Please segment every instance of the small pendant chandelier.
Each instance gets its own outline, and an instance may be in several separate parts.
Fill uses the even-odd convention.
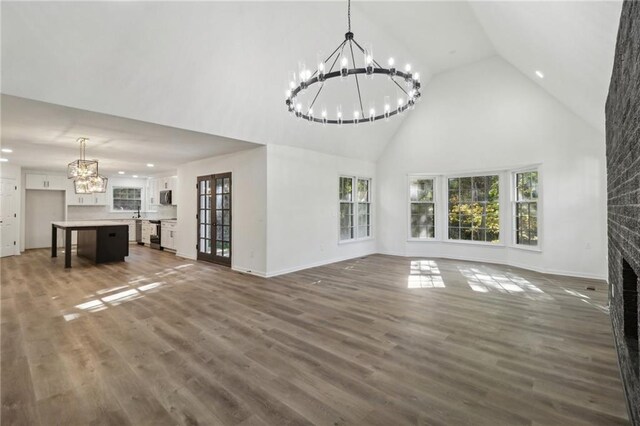
[[[108,178],[98,174],[98,160],[85,160],[85,146],[88,139],[83,137],[77,140],[80,144],[80,159],[79,159],[68,164],[68,178],[74,180],[74,189],[76,194],[106,193],[108,181]]]
[[[86,178],[94,176],[98,176],[98,162],[94,160],[85,160],[85,146],[88,139],[82,137],[77,140],[80,144],[80,158],[68,164],[68,178],[71,179],[82,178]]]
[[[396,70],[393,57],[388,59],[388,68],[381,66],[373,57],[372,49],[365,49],[356,41],[351,29],[350,0],[348,0],[348,31],[345,35],[345,39],[338,46],[326,59],[319,58],[316,71],[312,72],[301,65],[298,73],[293,73],[289,83],[289,88],[286,92],[286,104],[289,112],[299,118],[312,122],[327,124],[357,124],[363,122],[371,122],[383,119],[387,120],[391,117],[413,107],[421,95],[420,90],[420,78],[419,73],[411,73],[411,67],[407,64],[404,71]],[[324,87],[330,80],[338,78],[346,81],[352,75],[359,98],[354,109],[352,118],[348,119],[344,116],[341,105],[335,105],[335,116],[330,118],[327,109],[323,107],[319,116],[314,115],[313,108]],[[385,96],[381,109],[376,110],[375,103],[370,103],[368,109],[364,109],[358,74],[373,78],[376,74],[385,77],[396,86],[395,91],[400,94],[395,105],[391,105],[390,96]],[[319,85],[311,102],[304,106],[297,97],[315,85]],[[362,59],[362,66],[358,66],[354,52],[354,47]],[[339,68],[335,68],[339,60]]]

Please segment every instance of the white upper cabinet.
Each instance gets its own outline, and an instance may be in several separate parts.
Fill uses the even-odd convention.
[[[65,190],[67,186],[67,180],[66,176],[58,175],[51,175],[36,173],[27,173],[26,176],[25,188],[28,189],[51,190]]]
[[[148,205],[160,205],[160,191],[172,190],[172,205],[177,205],[177,196],[176,192],[177,188],[177,177],[162,177],[158,178],[150,178],[148,181]]]
[[[152,178],[147,181],[147,203],[151,206],[159,204],[159,193],[157,185],[157,179]]]
[[[103,206],[108,205],[108,199],[107,193],[111,190],[111,186],[109,185],[106,193],[80,194],[76,194],[74,187],[73,180],[68,180],[66,187],[66,198],[68,206]]]

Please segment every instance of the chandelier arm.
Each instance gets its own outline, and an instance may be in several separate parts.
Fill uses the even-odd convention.
[[[319,95],[324,87],[324,82],[323,82],[317,92],[314,98],[309,107],[307,112],[309,113],[313,107]]]
[[[334,54],[343,47],[346,42],[346,40],[345,40],[325,59],[325,63],[329,61]],[[318,73],[318,70],[316,70],[311,76],[311,77],[315,77]],[[334,64],[336,62],[340,55],[337,55],[335,61],[334,59]]]
[[[338,59],[339,59],[341,55],[339,53],[335,58],[329,70],[329,73],[333,71],[333,69]],[[344,48],[345,43],[346,45],[346,39],[334,52],[335,54],[340,47]],[[330,57],[333,56],[333,52],[331,56],[330,54]],[[343,51],[339,52],[342,53],[342,52]]]
[[[364,112],[362,102],[361,94],[358,77],[357,74],[354,74],[355,79],[357,88],[358,95],[362,116],[364,119]],[[349,42],[351,53],[354,69],[355,67],[355,57],[353,51],[353,46],[351,40],[349,40]]]
[[[394,76],[390,76],[391,79],[394,83],[397,86],[401,89],[404,94],[408,96],[408,92],[392,77]],[[354,38],[353,41],[356,45],[361,51],[363,53],[365,53],[365,51]],[[372,58],[373,63],[379,68],[383,68],[376,60]]]

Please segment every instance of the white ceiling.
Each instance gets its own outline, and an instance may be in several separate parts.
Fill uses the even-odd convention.
[[[214,141],[185,137],[178,148],[167,136],[164,157],[152,161],[174,168],[184,157],[171,153],[171,149],[202,156],[231,149],[227,138],[258,143],[291,145],[339,155],[375,160],[398,130],[403,118],[366,125],[338,127],[313,125],[294,119],[285,111],[284,96],[289,73],[297,69],[299,60],[311,65],[320,51],[327,55],[341,40],[346,29],[345,2],[2,2],[2,93],[111,115],[103,119],[113,127],[96,125],[96,132],[124,150],[155,152],[155,140],[146,136],[134,139],[142,125],[130,126],[113,115],[220,136]],[[352,7],[352,28],[359,42],[371,44],[381,63],[392,55],[400,65],[408,62],[423,75],[423,84],[428,84],[429,76],[499,54],[594,127],[603,130],[604,106],[610,75],[621,2],[468,2],[464,1],[420,2],[355,2]],[[37,127],[38,120],[14,119],[11,138],[57,153],[63,146],[71,152],[76,152],[75,139],[93,129],[88,125],[79,136],[67,131],[64,141]],[[378,97],[377,108],[381,108],[383,95],[397,96],[386,80],[364,81]],[[342,90],[325,90],[317,105],[330,105]],[[3,114],[15,117],[26,112],[9,110],[20,103],[3,101]],[[64,113],[42,113],[68,123]],[[538,68],[546,73],[545,80],[539,80],[533,73]],[[353,101],[343,101],[345,111],[353,110]],[[120,163],[114,156],[114,168],[135,166]],[[132,163],[147,163],[147,157],[133,160],[123,157]],[[3,128],[3,145],[11,141]],[[48,123],[60,131],[66,124]],[[149,123],[145,134],[153,133]],[[111,155],[107,148],[100,155]]]
[[[622,3],[618,1],[544,1],[540,2],[473,2],[472,6],[479,20],[499,54],[563,103],[571,110],[598,130],[604,134],[604,110],[613,64],[616,39]],[[541,70],[544,75],[543,80],[535,76],[535,70]]]
[[[86,158],[99,160],[100,173],[112,176],[122,170],[129,176],[133,175],[146,176],[175,170],[176,165],[216,155],[220,155],[261,146],[256,144],[229,139],[211,135],[70,108],[6,95],[2,95],[1,101],[2,137],[2,147],[12,149],[13,153],[1,155],[12,162],[26,167],[55,171],[65,170],[68,163],[79,158],[78,137],[85,136],[89,137],[86,150]],[[155,167],[146,167],[149,162]]]

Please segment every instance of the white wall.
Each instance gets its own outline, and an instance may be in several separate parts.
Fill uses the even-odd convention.
[[[298,148],[274,145],[269,145],[267,149],[268,155],[267,173],[268,181],[267,272],[271,276],[369,254],[376,252],[376,229],[373,230],[373,238],[367,241],[353,242],[339,244],[338,183],[340,175],[367,177],[372,179],[374,194],[377,183],[375,163],[335,156]],[[373,199],[373,222],[376,214],[376,200]]]
[[[196,247],[197,239],[197,197],[196,184],[198,176],[229,172],[232,172],[232,269],[245,271],[260,275],[266,275],[266,235],[267,213],[266,195],[267,187],[266,165],[267,157],[266,146],[242,152],[205,159],[178,166],[178,196],[177,255],[195,260],[197,253]]]
[[[15,254],[19,255],[24,245],[24,220],[23,216],[24,208],[24,192],[22,182],[21,167],[17,165],[9,163],[0,163],[0,177],[3,178],[13,179],[18,189],[17,189],[14,201],[14,206],[16,213],[16,220],[14,224],[15,225],[16,249]]]
[[[496,57],[435,76],[423,92],[422,100],[384,151],[378,162],[378,221],[379,251],[383,253],[410,256],[448,257],[510,264],[546,272],[606,279],[607,250],[606,231],[606,181],[604,136],[572,113],[503,60]],[[407,175],[415,173],[443,174],[476,171],[497,171],[531,164],[541,164],[542,200],[542,252],[533,252],[507,246],[490,247],[448,242],[407,242]],[[503,236],[508,243],[510,239],[510,224],[502,220]],[[503,203],[508,199],[502,186]]]

